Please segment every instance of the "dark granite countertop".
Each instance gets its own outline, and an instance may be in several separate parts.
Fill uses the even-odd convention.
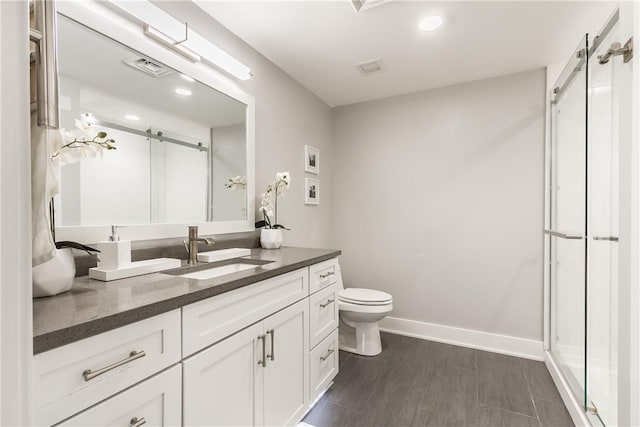
[[[277,250],[252,249],[251,259],[274,261],[254,268],[215,278],[204,280],[189,279],[162,273],[155,273],[107,282],[103,282],[91,279],[87,276],[77,277],[70,291],[56,296],[35,299],[33,304],[34,352],[36,354],[184,306],[191,303],[217,295],[332,258],[342,254],[339,250],[284,247]]]

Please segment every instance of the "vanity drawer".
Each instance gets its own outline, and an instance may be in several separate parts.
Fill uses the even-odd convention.
[[[310,309],[310,348],[314,347],[319,343],[338,326],[338,317],[339,313],[338,304],[338,285],[336,283],[311,295],[309,299]]]
[[[182,366],[178,365],[139,384],[59,424],[59,426],[105,426],[128,427],[145,425],[152,426],[179,426],[181,422],[181,391],[182,387],[181,380]]]
[[[277,311],[294,303],[308,296],[308,272],[307,267],[222,294],[217,296],[185,306],[182,310],[183,322],[183,357],[190,355],[272,314]]]
[[[310,402],[313,402],[328,386],[338,373],[339,367],[339,336],[338,329],[336,329],[315,348],[310,352]]]
[[[180,310],[169,312],[38,354],[34,357],[36,408],[36,425],[51,425],[79,412],[136,383],[171,365],[180,361]]]
[[[310,266],[310,292],[313,293],[332,284],[337,282],[338,258],[334,258],[329,260]]]

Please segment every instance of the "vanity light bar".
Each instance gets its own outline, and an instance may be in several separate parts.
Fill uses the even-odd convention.
[[[184,56],[193,62],[206,61],[241,80],[249,80],[252,76],[251,69],[197,33],[190,29],[183,23],[146,0],[112,0],[110,3],[142,23],[145,35]]]

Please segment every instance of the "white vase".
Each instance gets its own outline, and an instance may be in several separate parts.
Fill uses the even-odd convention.
[[[63,249],[57,249],[52,259],[42,264],[33,267],[32,272],[33,294],[33,298],[56,295],[68,291],[71,287],[75,278],[76,268],[72,248],[65,248]]]
[[[262,248],[269,249],[277,249],[281,246],[283,238],[281,229],[262,229],[261,232],[260,240]]]

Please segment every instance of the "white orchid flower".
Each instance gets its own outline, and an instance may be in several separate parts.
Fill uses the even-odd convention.
[[[228,179],[228,181],[225,185],[226,188],[234,190],[237,189],[241,189],[246,188],[246,177],[244,176],[239,175],[235,177],[233,177]]]
[[[76,131],[67,131],[61,128],[59,132],[60,137],[53,138],[52,143],[53,152],[52,161],[53,165],[58,167],[80,161],[83,158],[94,158],[103,154],[104,150],[111,150],[117,148],[112,144],[116,141],[107,138],[107,132],[98,132],[93,126],[96,122],[96,118],[91,113],[81,114],[80,119],[75,119]]]
[[[269,192],[265,193],[261,193],[261,205],[258,211],[268,218],[272,217],[274,213],[273,207],[271,204],[271,200],[270,193]]]
[[[290,176],[289,172],[280,172],[276,174],[276,186],[280,188],[284,187],[288,189],[290,184],[291,179]]]

